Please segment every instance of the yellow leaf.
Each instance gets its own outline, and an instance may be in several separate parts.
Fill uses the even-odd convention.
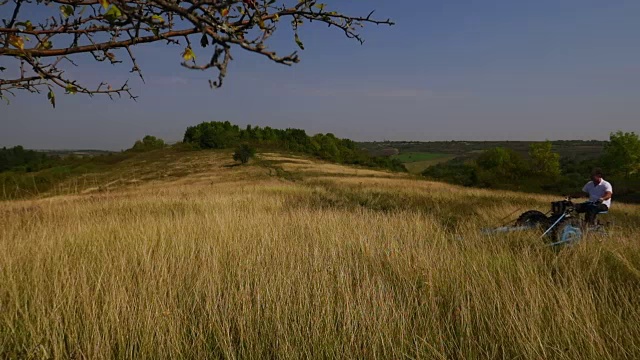
[[[274,21],[279,21],[280,17],[279,18],[279,14],[275,13],[277,14],[274,14]]]
[[[109,1],[107,0],[99,0],[100,2],[100,3],[104,9],[107,9],[109,5]]]
[[[153,15],[152,18],[153,21],[156,22],[160,23],[164,23],[164,21],[165,21],[163,17],[159,15]]]
[[[221,14],[224,18],[225,17],[229,14],[229,9],[227,8],[221,10]]]
[[[13,46],[21,50],[24,50],[24,40],[23,38],[19,36],[11,35],[9,38],[9,43]]]
[[[78,89],[77,88],[77,87],[71,84],[67,84],[65,87],[68,93],[72,94],[76,94]]]
[[[187,47],[182,55],[182,56],[185,61],[189,61],[190,60],[195,59],[195,55],[193,51],[190,47]]]

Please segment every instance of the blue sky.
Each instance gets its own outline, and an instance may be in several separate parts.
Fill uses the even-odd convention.
[[[129,72],[130,63],[114,67],[80,60],[81,67],[67,69],[79,78],[96,84],[103,79],[130,81],[139,102],[98,97],[63,96],[59,90],[57,109],[51,109],[45,97],[22,93],[8,105],[0,103],[0,146],[23,145],[32,148],[91,148],[120,150],[149,133],[170,140],[180,140],[187,126],[211,120],[266,126],[304,128],[308,133],[329,132],[356,140],[494,140],[606,139],[612,130],[640,131],[640,1],[569,0],[397,1],[369,0],[365,1],[325,1],[329,6],[353,14],[365,14],[374,9],[379,17],[391,17],[397,24],[392,27],[369,25],[362,31],[366,41],[363,46],[326,27],[305,24],[301,35],[306,47],[300,63],[288,68],[236,50],[224,88],[211,91],[206,80],[215,74],[190,71],[179,66],[181,48],[153,45],[142,47],[135,52],[147,81],[145,85]],[[291,37],[277,37],[272,46],[285,51],[296,49]],[[0,11],[4,19],[9,9],[5,4]]]

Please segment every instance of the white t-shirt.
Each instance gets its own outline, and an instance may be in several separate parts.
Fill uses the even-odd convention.
[[[593,181],[588,182],[584,187],[582,191],[589,194],[589,201],[595,202],[606,195],[604,194],[608,191],[613,193],[611,184],[603,179],[602,179],[598,185],[594,185]],[[611,199],[602,202],[608,207],[611,208]]]

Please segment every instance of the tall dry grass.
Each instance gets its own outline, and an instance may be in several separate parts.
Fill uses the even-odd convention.
[[[488,237],[479,234],[479,229],[522,206],[546,208],[546,197],[463,189],[415,180],[356,177],[307,178],[294,184],[252,174],[241,179],[236,170],[228,170],[233,182],[203,181],[156,184],[105,194],[0,203],[0,358],[292,358],[409,358],[640,359],[640,252],[637,208],[621,205],[614,211],[619,227],[611,238],[591,238],[574,247],[555,251],[545,246],[535,234],[512,234]]]

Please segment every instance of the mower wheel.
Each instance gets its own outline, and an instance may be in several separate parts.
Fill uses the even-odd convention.
[[[555,243],[571,243],[579,241],[582,238],[583,234],[580,223],[580,220],[575,218],[566,218],[558,223],[554,228],[551,234],[552,241]]]
[[[548,226],[549,222],[547,216],[543,213],[539,211],[535,210],[531,210],[521,214],[519,218],[515,221],[515,226],[529,226],[533,228],[542,228]]]

